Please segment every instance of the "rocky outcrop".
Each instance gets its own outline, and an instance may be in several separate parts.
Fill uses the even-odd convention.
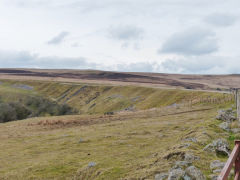
[[[221,169],[222,170],[225,164],[225,163],[218,160],[213,160],[215,161],[211,162],[210,167],[211,170],[213,171],[217,169]]]
[[[184,177],[185,173],[185,171],[184,171],[180,168],[176,169],[173,169],[169,171],[169,173],[168,180],[178,180]]]
[[[219,109],[218,114],[216,118],[216,119],[227,122],[231,122],[236,120],[235,114],[236,112],[232,110],[232,108],[225,110],[220,110]]]
[[[210,168],[213,174],[209,175],[209,178],[212,180],[217,180],[218,176],[222,170],[225,165],[225,163],[218,160],[215,160],[210,163]],[[231,177],[234,173],[235,172],[231,171],[229,177]]]
[[[182,160],[180,161],[176,161],[174,166],[168,172],[157,174],[155,176],[155,180],[178,180],[182,179],[187,180],[203,180],[207,179],[205,177],[199,169],[192,165],[192,162],[199,159],[199,157],[193,155],[188,153],[186,153],[182,156]]]
[[[203,180],[207,179],[205,177],[199,169],[194,166],[191,166],[187,168],[185,174],[186,172],[185,177],[188,177],[188,179],[197,180]]]
[[[159,173],[161,174],[156,174],[155,176],[155,180],[163,180],[167,179],[169,175],[167,174],[169,173]]]
[[[214,141],[206,146],[205,147],[203,150],[209,152],[214,152],[219,155],[229,156],[230,154],[230,150],[228,142],[224,139],[218,139]]]
[[[220,128],[226,131],[230,131],[230,122],[223,122],[219,125],[219,129]]]

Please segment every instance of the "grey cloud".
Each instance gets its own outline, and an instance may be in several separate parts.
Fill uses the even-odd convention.
[[[219,74],[240,73],[240,64],[239,57],[221,57],[208,55],[200,56],[187,56],[182,58],[174,59],[168,59],[161,63],[156,61],[148,62],[138,62],[126,64],[127,63],[121,63],[113,65],[108,65],[103,63],[99,64],[95,63],[91,63],[88,59],[83,57],[73,58],[52,56],[48,56],[42,57],[36,54],[32,54],[28,52],[6,51],[0,51],[0,68],[26,68],[63,69],[100,69],[105,70],[114,69],[118,71],[133,72],[161,72],[169,73],[202,74]]]
[[[204,18],[204,21],[208,23],[209,24],[220,27],[225,27],[233,25],[236,21],[237,20],[236,16],[230,14],[218,13],[213,13],[215,14],[211,14]]]
[[[184,55],[202,55],[212,53],[217,51],[218,50],[218,46],[217,42],[216,35],[215,33],[209,30],[200,28],[191,28],[187,30],[184,30],[186,31],[176,33],[169,37],[166,42],[163,43],[162,48],[157,52],[162,53],[172,53]]]
[[[58,35],[52,38],[52,39],[47,42],[47,43],[51,45],[55,45],[59,44],[64,41],[65,37],[69,35],[69,32],[64,32],[66,31],[59,33]]]
[[[166,60],[160,64],[161,68],[164,72],[173,73],[195,74],[222,74],[235,73],[239,73],[240,66],[240,62],[236,58],[228,57],[210,56],[206,55],[208,56],[182,57],[184,58],[170,59]]]
[[[74,58],[63,57],[51,56],[40,56],[36,54],[32,54],[26,51],[19,52],[17,51],[1,51],[0,49],[0,68],[33,68],[56,69],[96,69],[98,68],[107,70],[112,69],[113,69],[113,66],[109,66],[105,64],[101,63],[102,64],[93,63],[89,62],[87,58],[82,57]],[[124,64],[126,63],[117,64],[116,69],[116,70],[120,71],[143,72],[152,72],[156,71],[156,63],[146,62],[135,62],[137,63]]]
[[[132,26],[120,26],[116,27],[111,27],[109,30],[109,36],[114,39],[119,40],[127,41],[130,40],[138,40],[142,38],[143,37],[143,33],[144,33],[143,29],[138,27]]]
[[[32,54],[28,52],[7,51],[0,51],[0,67],[3,68],[48,68],[55,68],[60,69],[64,68],[69,69],[85,69],[92,68],[92,69],[96,68],[96,64],[94,63],[90,63],[86,58],[82,57],[74,58],[62,57],[52,56],[48,56],[42,57],[36,54]]]

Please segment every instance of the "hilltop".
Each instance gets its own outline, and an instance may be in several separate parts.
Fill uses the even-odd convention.
[[[228,89],[232,87],[240,87],[240,80],[239,75],[191,75],[175,74],[153,73],[145,73],[123,72],[100,71],[94,70],[68,70],[34,69],[0,69],[0,79],[41,80],[51,80],[65,82],[70,82],[93,83],[101,84],[124,85],[133,85],[153,87],[168,88],[198,89],[205,90],[223,90]]]

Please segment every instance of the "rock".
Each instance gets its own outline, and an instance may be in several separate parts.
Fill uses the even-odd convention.
[[[228,122],[224,122],[220,124],[219,127],[224,130],[229,131],[230,131],[230,123]]]
[[[223,169],[223,168],[225,164],[225,163],[218,160],[216,160],[210,163],[210,169],[212,170],[219,169]]]
[[[235,133],[239,133],[240,132],[240,128],[234,128],[230,130],[232,131],[231,132]]]
[[[203,150],[206,151],[211,152],[215,152],[220,155],[229,156],[230,154],[230,152],[229,145],[225,139],[219,139],[212,142],[213,143],[206,145],[208,146],[205,146]]]
[[[83,143],[84,141],[81,137],[79,140],[79,143]]]
[[[181,168],[177,168],[179,169],[171,169],[169,173],[168,180],[178,180],[184,177],[185,173]]]
[[[217,169],[213,170],[213,173],[218,174],[223,170],[221,169]]]
[[[194,166],[192,166],[188,167],[185,171],[186,171],[186,175],[190,177],[191,179],[198,180],[205,180],[206,179],[204,175],[203,175],[201,171]]]
[[[130,106],[126,108],[125,107],[124,111],[135,111],[135,108],[132,106]]]
[[[182,178],[185,180],[192,180],[192,178],[187,175],[186,175]]]
[[[173,165],[173,169],[184,168],[189,167],[187,166],[191,165],[191,162],[187,161],[176,161],[174,167]]]
[[[155,176],[155,180],[166,180],[168,177],[168,173],[159,173],[161,174],[156,174]]]
[[[179,148],[187,148],[192,144],[188,143],[184,143],[180,145]]]
[[[216,118],[217,119],[223,121],[231,122],[236,120],[235,113],[232,109],[231,107],[230,109],[224,110],[220,110],[219,109],[218,114]]]
[[[88,167],[92,167],[96,166],[96,162],[89,162],[88,165]]]
[[[104,115],[114,115],[114,112],[105,112]]]
[[[191,163],[196,160],[197,160],[201,159],[197,156],[191,155],[193,154],[185,153],[184,157],[184,161],[191,162]]]
[[[197,142],[197,139],[194,137],[190,137],[185,139],[184,140],[184,141],[195,142]]]
[[[212,180],[217,180],[218,176],[219,175],[211,174],[213,175],[209,175],[209,178]]]
[[[228,156],[230,155],[230,150],[229,145],[225,139],[220,139],[215,142],[216,144],[216,149],[215,149],[217,154]]]

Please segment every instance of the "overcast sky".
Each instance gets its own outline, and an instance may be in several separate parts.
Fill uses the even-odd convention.
[[[228,73],[240,73],[240,0],[234,0],[0,0],[0,67],[51,68],[94,69],[125,71],[155,72],[166,73],[223,74]]]

